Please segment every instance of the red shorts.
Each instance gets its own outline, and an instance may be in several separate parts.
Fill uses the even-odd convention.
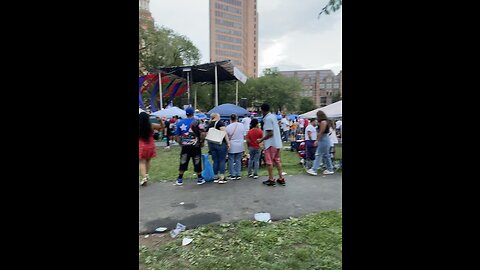
[[[269,165],[276,164],[281,165],[280,154],[280,149],[278,149],[272,146],[268,147],[270,148],[265,149],[264,154],[265,152],[265,161],[267,165]]]

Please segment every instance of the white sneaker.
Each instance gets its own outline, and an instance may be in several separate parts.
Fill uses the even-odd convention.
[[[308,169],[306,172],[311,175],[317,176],[317,172],[316,172],[312,169]]]
[[[325,170],[324,169],[323,174],[326,175],[334,174],[334,172],[333,171]]]

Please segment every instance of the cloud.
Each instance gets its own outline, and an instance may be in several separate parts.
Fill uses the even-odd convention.
[[[257,0],[257,6],[259,17],[259,74],[262,74],[262,70],[267,67],[277,67],[281,70],[310,69],[332,69],[336,74],[341,70],[342,56],[342,9],[330,15],[323,15],[318,19],[318,13],[329,0],[304,0],[300,1],[282,0]],[[202,55],[201,62],[209,62],[209,0],[178,0],[171,2],[156,0],[150,0],[150,9],[157,24],[164,25],[183,35],[187,36],[199,49]]]

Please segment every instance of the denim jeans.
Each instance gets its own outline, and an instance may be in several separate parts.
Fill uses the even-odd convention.
[[[254,175],[258,175],[259,163],[260,159],[261,149],[254,149],[253,147],[249,147],[249,151],[250,157],[248,167],[248,173],[249,175],[252,174],[252,170],[253,168],[253,173]]]
[[[210,153],[211,153],[213,161],[213,170],[215,175],[218,175],[219,172],[222,175],[226,174],[225,173],[225,166],[227,150],[227,146],[225,143],[219,144],[212,143],[208,143]]]
[[[315,160],[312,169],[315,171],[319,170],[320,164],[321,159],[327,168],[327,170],[332,171],[333,171],[333,167],[330,154],[330,140],[328,136],[328,134],[323,134],[321,138],[320,139],[315,155]]]
[[[241,176],[241,162],[242,154],[241,152],[239,153],[229,153],[228,155],[230,176]]]

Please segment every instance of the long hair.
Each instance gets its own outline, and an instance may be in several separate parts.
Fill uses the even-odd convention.
[[[316,112],[318,124],[320,124],[321,121],[326,120],[328,121],[328,119],[326,115],[323,111],[319,110]]]
[[[151,124],[150,121],[148,113],[142,112],[139,115],[139,137],[145,141],[148,141],[150,136],[151,136],[152,130]]]

